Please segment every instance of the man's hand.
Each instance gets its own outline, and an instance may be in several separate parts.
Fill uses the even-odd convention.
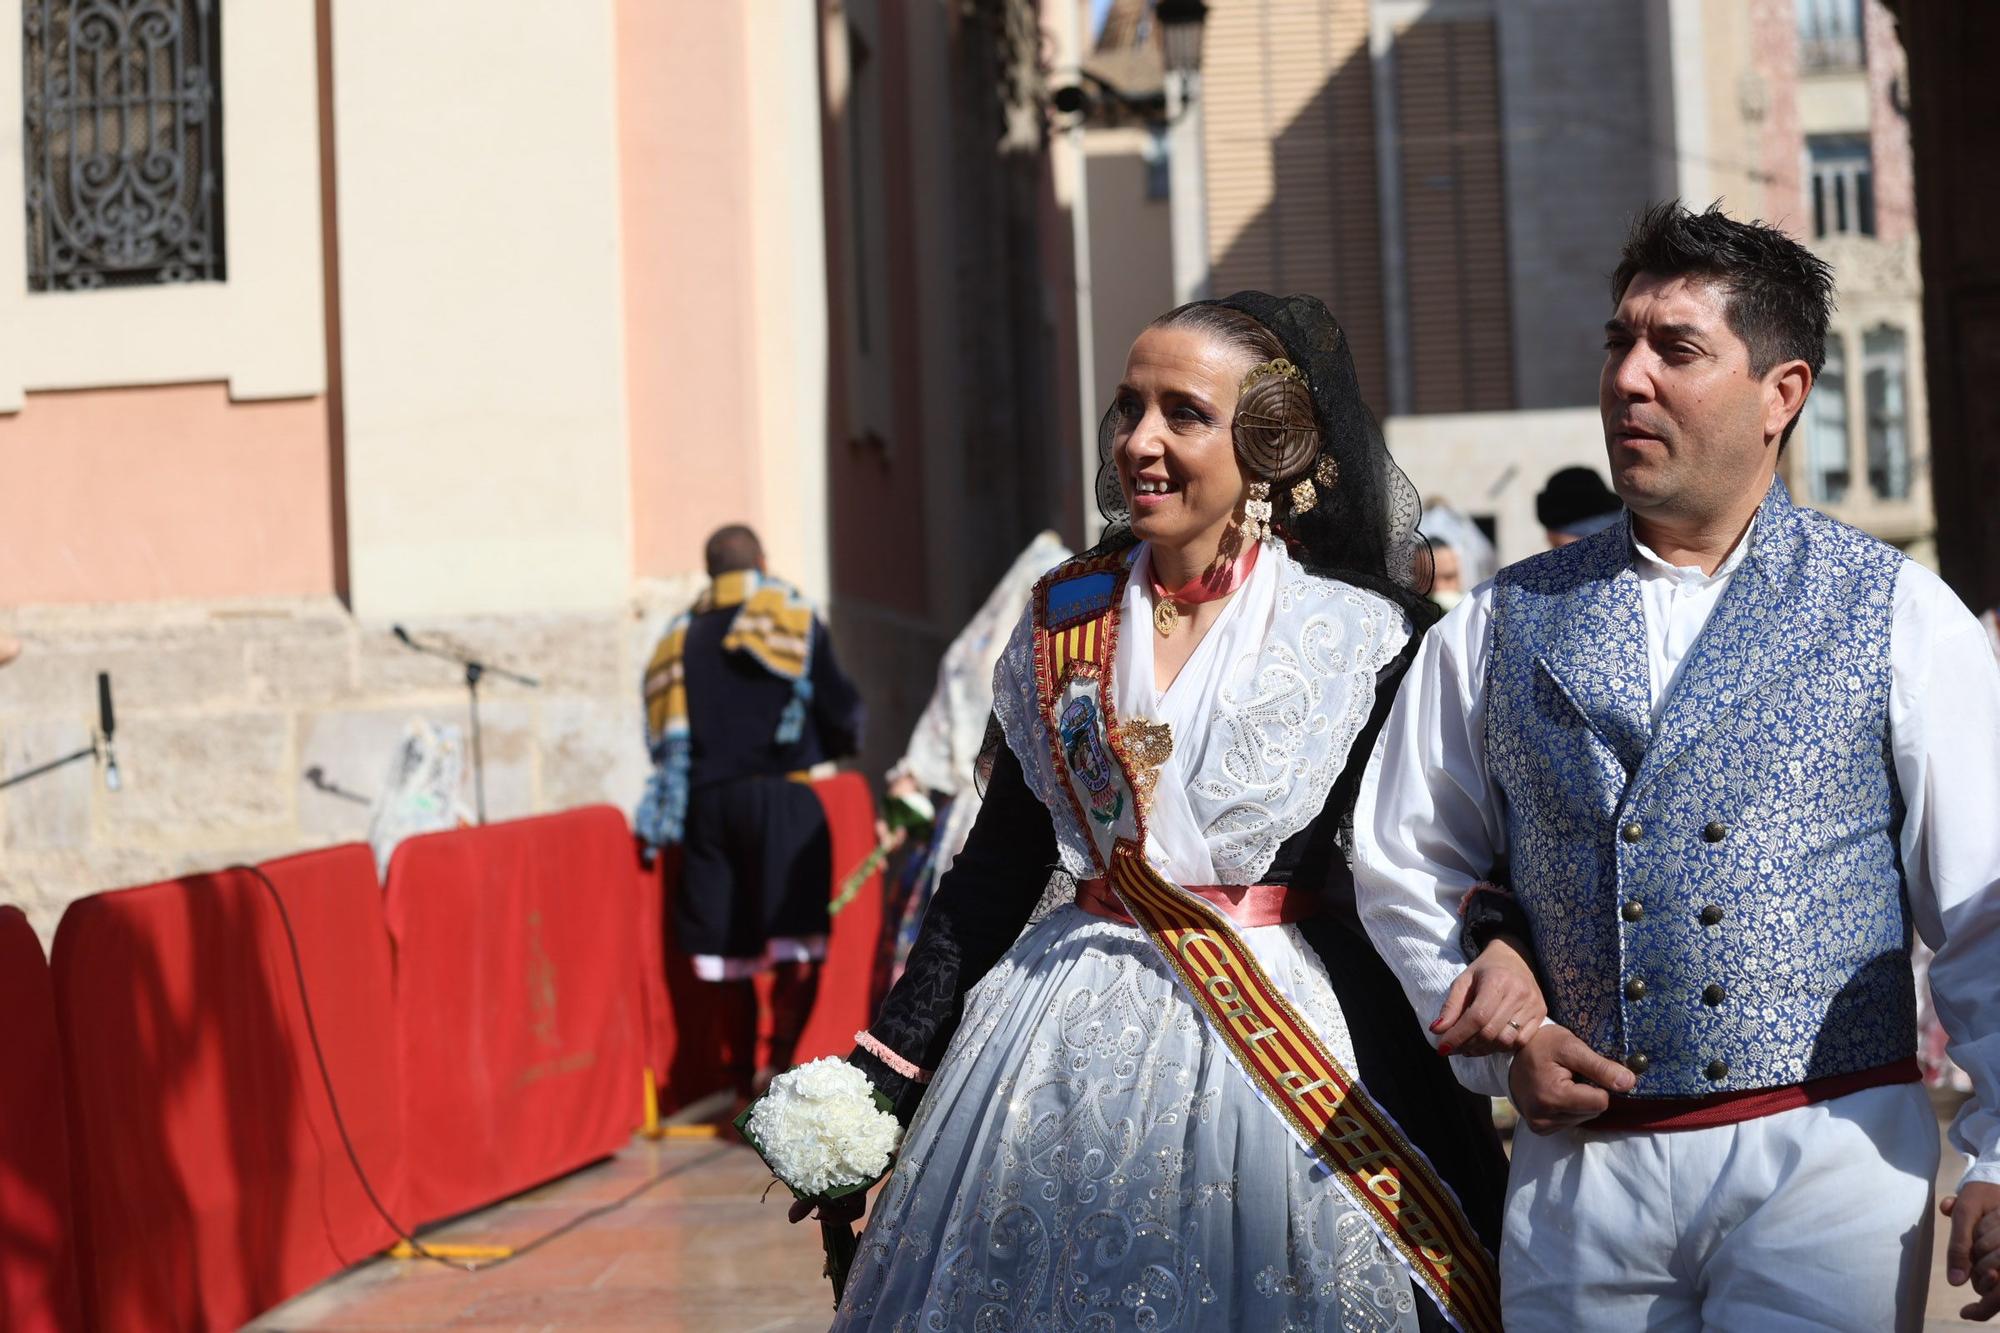
[[[1960,1318],[1984,1322],[2000,1314],[2000,1184],[1977,1182],[1965,1184],[1958,1195],[1941,1199],[1939,1209],[1952,1223],[1947,1249],[1947,1280],[1952,1285],[1970,1284],[1980,1299],[1961,1308]]]
[[[1526,1043],[1548,1015],[1540,985],[1527,959],[1530,947],[1503,934],[1487,944],[1469,968],[1456,979],[1431,1030],[1442,1035],[1437,1049],[1443,1055],[1483,1056],[1498,1051],[1514,1051]]]
[[[1636,1080],[1627,1068],[1602,1056],[1562,1026],[1545,1022],[1515,1055],[1508,1075],[1511,1097],[1530,1131],[1544,1135],[1584,1123],[1608,1108],[1610,1091],[1627,1092]]]
[[[815,1207],[811,1200],[799,1199],[794,1201],[788,1211],[788,1221],[796,1224],[813,1215],[824,1221],[851,1225],[860,1220],[865,1210],[866,1190],[859,1190]]]

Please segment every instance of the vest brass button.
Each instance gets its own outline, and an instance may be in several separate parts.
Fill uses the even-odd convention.
[[[1725,987],[1718,983],[1711,983],[1704,988],[1701,997],[1705,1005],[1712,1006],[1720,1005],[1726,997]]]
[[[1720,923],[1724,916],[1724,909],[1714,904],[1702,908],[1699,919],[1704,926],[1714,926]]]
[[[1648,1055],[1642,1052],[1629,1055],[1625,1061],[1626,1066],[1636,1075],[1643,1075],[1650,1066],[1650,1059]]]
[[[1624,825],[1621,832],[1624,840],[1629,843],[1637,843],[1644,837],[1643,825],[1635,821]]]
[[[1703,1072],[1710,1081],[1720,1081],[1726,1078],[1729,1072],[1729,1067],[1726,1061],[1716,1059],[1708,1064]]]
[[[1642,979],[1634,978],[1627,981],[1624,988],[1624,993],[1627,1000],[1635,1002],[1642,1000],[1647,992],[1647,985]]]
[[[1702,835],[1705,842],[1712,844],[1719,843],[1725,839],[1729,832],[1729,826],[1719,821],[1714,821],[1706,825]]]
[[[1643,904],[1637,900],[1627,900],[1621,908],[1621,915],[1626,922],[1637,922],[1643,918],[1645,910]]]

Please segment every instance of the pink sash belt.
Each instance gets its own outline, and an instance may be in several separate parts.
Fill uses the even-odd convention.
[[[1180,886],[1229,916],[1240,929],[1299,922],[1315,914],[1319,905],[1316,894],[1288,885],[1196,885]],[[1077,905],[1091,914],[1128,924],[1135,924],[1106,879],[1099,877],[1077,882]]]

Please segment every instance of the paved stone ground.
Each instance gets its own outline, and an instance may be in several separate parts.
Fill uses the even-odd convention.
[[[250,1327],[257,1330],[486,1330],[492,1333],[646,1329],[669,1333],[820,1333],[832,1319],[831,1289],[820,1273],[819,1231],[811,1222],[793,1228],[784,1218],[789,1197],[780,1187],[759,1203],[770,1177],[749,1149],[711,1141],[635,1141],[615,1158],[424,1236],[427,1241],[485,1244],[521,1243],[625,1194],[662,1171],[675,1173],[628,1204],[514,1261],[475,1274],[451,1270],[428,1262],[382,1260],[357,1268],[267,1314]]]
[[[787,1224],[783,1189],[758,1202],[770,1177],[747,1149],[704,1140],[635,1141],[616,1158],[457,1222],[425,1239],[488,1244],[520,1243],[629,1192],[659,1173],[672,1174],[623,1208],[593,1220],[515,1261],[478,1273],[463,1273],[420,1261],[382,1260],[360,1267],[269,1313],[250,1327],[270,1333],[315,1330],[484,1330],[494,1333],[573,1333],[644,1328],[669,1333],[819,1333],[831,1319],[830,1290],[821,1276],[817,1227]],[[1926,1333],[1983,1328],[1955,1317],[1969,1290],[1945,1285],[1941,1241],[1936,1248]],[[1947,1158],[1940,1187],[1956,1183],[1957,1159]]]

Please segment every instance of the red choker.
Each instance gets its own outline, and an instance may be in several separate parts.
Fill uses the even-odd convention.
[[[1149,577],[1156,600],[1153,617],[1156,630],[1163,636],[1170,636],[1177,627],[1185,608],[1220,599],[1238,590],[1254,571],[1261,542],[1247,540],[1244,550],[1218,580],[1204,573],[1169,591],[1156,577]]]

